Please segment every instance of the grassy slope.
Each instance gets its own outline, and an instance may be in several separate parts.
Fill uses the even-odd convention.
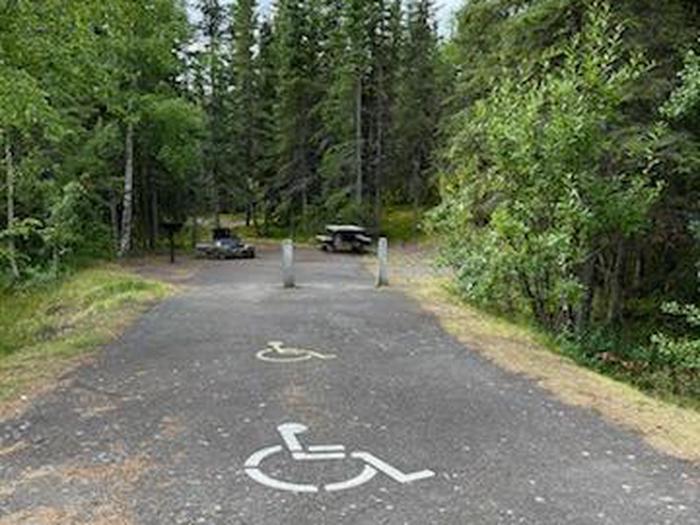
[[[38,389],[43,388],[86,355],[113,339],[132,321],[150,305],[169,294],[172,288],[162,283],[147,280],[114,266],[103,266],[80,271],[63,281],[35,289],[0,295],[0,414],[22,399]]]

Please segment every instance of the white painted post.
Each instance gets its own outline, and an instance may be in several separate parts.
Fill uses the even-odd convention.
[[[388,269],[388,241],[386,237],[379,238],[378,247],[378,262],[379,264],[378,268],[377,287],[389,286]]]
[[[282,250],[282,264],[283,282],[285,288],[295,288],[294,263],[294,249],[293,242],[291,239],[283,241]]]

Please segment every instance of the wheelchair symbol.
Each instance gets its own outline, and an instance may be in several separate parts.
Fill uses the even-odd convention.
[[[314,358],[322,360],[326,360],[335,359],[336,355],[324,354],[310,350],[295,348],[284,348],[284,343],[280,342],[269,342],[267,348],[256,353],[256,357],[261,360],[269,362],[282,363],[291,363],[305,361]]]
[[[257,482],[274,489],[288,491],[296,493],[317,493],[322,489],[329,493],[358,487],[370,481],[380,472],[399,483],[405,484],[432,477],[436,474],[429,469],[407,474],[388,464],[370,453],[362,451],[347,453],[344,445],[303,446],[297,436],[306,432],[308,428],[300,423],[286,423],[277,428],[284,445],[276,445],[264,448],[253,453],[247,460],[244,466],[246,474]],[[328,461],[353,459],[364,462],[364,467],[360,474],[347,480],[323,485],[301,484],[274,478],[262,472],[261,465],[266,459],[283,452],[290,453],[293,461]]]

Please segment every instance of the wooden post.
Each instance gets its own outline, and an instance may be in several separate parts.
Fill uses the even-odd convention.
[[[378,247],[378,266],[377,287],[389,286],[388,269],[388,241],[386,237],[379,238]]]
[[[284,240],[282,247],[282,263],[283,283],[285,288],[295,288],[294,263],[294,248],[292,240]]]

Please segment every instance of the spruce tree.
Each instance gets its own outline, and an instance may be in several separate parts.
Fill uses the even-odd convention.
[[[315,110],[320,99],[321,87],[316,76],[318,69],[317,43],[314,32],[319,13],[313,9],[315,3],[307,1],[281,0],[278,6],[275,21],[275,45],[279,78],[276,111],[276,145],[278,160],[278,189],[283,215],[287,216],[285,223],[293,229],[298,226],[305,230],[308,226],[310,191],[315,182],[317,151],[314,142],[317,138]]]
[[[327,3],[326,10],[327,29],[324,54],[324,75],[326,88],[319,106],[319,111],[322,121],[321,153],[322,157],[321,170],[323,189],[324,207],[332,219],[342,220],[349,219],[358,211],[356,206],[358,169],[361,169],[361,158],[358,164],[358,150],[361,146],[361,135],[358,143],[357,94],[357,65],[355,60],[348,6],[343,2],[332,0]]]
[[[233,125],[232,135],[236,138],[232,149],[235,153],[235,165],[236,173],[234,183],[240,197],[245,201],[246,215],[246,223],[250,224],[251,218],[255,220],[255,208],[259,191],[259,167],[260,153],[259,104],[258,95],[259,81],[254,56],[254,48],[256,44],[257,18],[257,2],[253,0],[239,0],[233,6],[232,35],[232,52],[231,63],[233,83],[232,95]]]
[[[412,0],[408,6],[406,39],[403,56],[403,66],[400,90],[399,122],[397,131],[401,136],[400,153],[400,173],[409,179],[403,184],[407,191],[407,196],[414,208],[415,218],[414,223],[418,221],[418,209],[426,199],[431,168],[440,116],[440,101],[438,85],[439,61],[437,30],[432,0]]]
[[[203,84],[198,88],[202,96],[202,103],[207,116],[208,137],[203,146],[204,170],[203,177],[209,189],[216,227],[220,227],[220,215],[227,190],[229,175],[227,154],[230,143],[228,128],[231,120],[226,117],[230,115],[226,102],[226,90],[230,81],[226,73],[225,52],[227,27],[226,22],[226,11],[220,0],[198,0],[197,5],[203,17],[198,27],[204,48],[198,57],[200,72],[199,79]]]
[[[258,52],[255,58],[256,68],[258,75],[258,88],[257,92],[258,106],[257,121],[256,125],[259,144],[257,175],[260,186],[259,196],[263,215],[263,233],[267,234],[275,204],[275,193],[277,158],[275,154],[275,110],[277,102],[277,95],[278,75],[276,67],[276,60],[273,28],[269,20],[264,20],[260,28],[258,42]]]

